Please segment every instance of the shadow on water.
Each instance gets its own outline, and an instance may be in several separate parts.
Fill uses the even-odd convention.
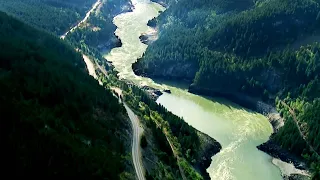
[[[188,90],[190,83],[186,81],[180,81],[172,80],[168,80],[157,78],[153,78],[153,81],[158,84],[160,84],[166,86],[177,88],[185,91],[189,91]]]
[[[259,113],[249,108],[246,108],[235,102],[225,97],[219,96],[220,95],[212,96],[200,95],[188,92],[189,87],[191,83],[186,81],[168,80],[157,78],[158,79],[153,79],[155,83],[159,84],[166,87],[172,91],[173,92],[175,92],[175,95],[180,96],[184,96],[184,98],[188,98],[190,100],[203,99],[203,102],[208,101],[221,105],[225,106],[231,110],[236,110],[247,111],[248,113],[255,114],[259,114]]]

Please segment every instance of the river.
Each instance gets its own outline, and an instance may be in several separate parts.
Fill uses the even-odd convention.
[[[146,51],[147,45],[140,42],[139,37],[142,33],[146,32],[151,29],[146,25],[149,20],[159,15],[159,11],[165,10],[160,4],[153,3],[148,0],[131,0],[134,7],[133,12],[129,12],[118,15],[114,19],[114,23],[118,27],[115,33],[122,41],[122,46],[117,48],[112,49],[110,53],[103,55],[107,60],[112,62],[118,72],[121,79],[126,79],[140,85],[147,85],[161,89],[168,88],[172,91],[172,94],[164,94],[156,101],[175,114],[184,118],[184,120],[195,128],[205,133],[214,138],[222,144],[222,150],[218,154],[212,157],[212,163],[208,169],[211,179],[220,180],[282,180],[280,171],[276,166],[272,164],[272,158],[268,155],[258,150],[256,146],[268,140],[272,132],[272,128],[266,117],[259,114],[243,108],[224,99],[217,99],[207,98],[189,93],[186,89],[179,85],[160,82],[155,83],[152,79],[137,76],[133,73],[131,65]]]

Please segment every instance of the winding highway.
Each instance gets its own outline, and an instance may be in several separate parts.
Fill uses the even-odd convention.
[[[132,157],[134,166],[138,180],[145,180],[144,171],[144,169],[141,161],[140,142],[140,138],[143,131],[139,124],[139,120],[137,116],[134,113],[127,105],[124,101],[123,104],[126,110],[130,120],[132,124],[133,135],[132,138]],[[85,62],[88,68],[89,74],[89,75],[93,76],[97,81],[97,76],[94,69],[93,63],[86,57],[84,57]],[[121,104],[121,99],[122,93],[121,89],[117,88],[111,88],[117,95],[118,93],[119,101]],[[102,83],[99,84],[102,85]]]
[[[134,166],[138,180],[145,180],[144,171],[144,169],[141,161],[140,142],[140,138],[143,131],[139,124],[139,120],[137,116],[134,113],[127,105],[124,101],[123,104],[126,110],[130,120],[132,124],[133,135],[132,138],[132,158]],[[98,80],[94,68],[93,62],[87,58],[89,57],[84,57],[84,60],[87,66],[89,73],[89,75],[93,76],[96,80]],[[121,99],[122,93],[121,89],[117,88],[110,88],[117,94],[118,94],[119,99],[119,103],[121,103]],[[102,83],[99,84],[102,85]]]
[[[124,106],[130,119],[132,123],[133,134],[132,147],[132,156],[134,165],[138,179],[139,180],[145,180],[143,166],[141,161],[140,144],[140,137],[142,133],[142,130],[139,125],[139,120],[132,110],[124,103]]]
[[[141,161],[140,142],[140,138],[143,130],[139,125],[139,120],[137,116],[134,113],[126,104],[127,103],[123,103],[128,115],[130,120],[131,120],[133,132],[132,147],[132,154],[133,162],[136,173],[138,180],[145,180],[144,171],[144,169]],[[95,4],[93,4],[92,8],[89,10],[83,20],[82,20],[68,31],[60,37],[60,38],[64,40],[67,34],[71,33],[83,23],[86,22],[90,15],[102,2],[102,0],[97,0]],[[83,57],[83,59],[87,67],[89,75],[93,76],[98,81],[98,77],[95,71],[95,67],[93,63],[94,62],[89,59],[89,57],[82,53]],[[119,98],[119,102],[121,102],[122,91],[118,88],[110,88],[113,90],[118,94]],[[105,76],[107,76],[108,75],[106,71],[102,70],[100,66],[98,66],[102,71]],[[99,80],[99,84],[102,85],[102,84]]]

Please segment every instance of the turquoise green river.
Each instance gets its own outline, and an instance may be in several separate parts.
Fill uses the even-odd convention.
[[[132,64],[146,51],[147,45],[140,42],[139,37],[141,34],[151,30],[147,25],[148,20],[159,15],[159,10],[166,10],[161,6],[148,0],[132,0],[134,7],[133,12],[129,12],[118,15],[114,19],[114,24],[118,27],[115,33],[121,40],[123,44],[122,47],[114,48],[109,53],[104,55],[107,60],[112,62],[118,72],[120,78],[132,81],[138,85],[146,85],[161,89],[170,89],[173,93],[163,95],[156,101],[164,106],[170,111],[179,116],[196,129],[207,134],[221,143],[222,149],[218,154],[212,157],[212,162],[210,166],[207,170],[210,175],[211,179],[218,180],[282,180],[280,170],[272,164],[270,156],[258,150],[256,146],[268,140],[272,132],[272,127],[266,118],[262,115],[243,108],[226,100],[208,98],[188,93],[186,89],[180,86],[163,83],[155,82],[151,79],[137,76],[132,72]]]

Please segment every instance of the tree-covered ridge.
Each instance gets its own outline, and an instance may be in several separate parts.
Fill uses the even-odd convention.
[[[320,127],[319,123],[320,119],[320,99],[317,98],[311,101],[302,100],[300,97],[296,99],[290,97],[290,93],[287,98],[282,101],[277,99],[277,108],[286,120],[284,127],[281,128],[278,133],[274,134],[270,139],[275,142],[284,148],[295,154],[304,158],[309,166],[312,173],[312,179],[316,180],[320,178]]]
[[[126,92],[125,99],[130,105],[132,107],[139,112],[139,114],[143,119],[147,125],[152,127],[153,134],[156,140],[159,144],[159,149],[164,153],[162,156],[163,160],[174,170],[178,170],[178,164],[184,173],[179,174],[176,173],[165,177],[165,179],[183,179],[182,174],[185,174],[187,179],[204,179],[203,175],[208,176],[205,170],[207,167],[199,167],[203,159],[203,146],[211,146],[212,150],[210,157],[220,151],[221,145],[216,141],[210,138],[209,142],[202,142],[198,131],[184,121],[182,118],[178,117],[170,112],[164,107],[158,104],[153,100],[142,90],[136,86],[128,86],[123,82],[121,86]],[[155,174],[149,174],[150,179],[154,179],[159,176]],[[196,170],[200,171],[201,175]]]
[[[180,0],[178,3],[174,3],[157,19],[152,21],[151,24],[157,24],[159,31],[159,39],[149,46],[144,56],[138,62],[133,65],[134,71],[138,74],[155,77],[183,80],[189,81],[191,85],[189,89],[192,92],[209,95],[219,95],[240,101],[246,97],[252,101],[262,100],[274,105],[277,96],[280,100],[290,97],[286,102],[297,114],[299,127],[305,131],[308,141],[317,149],[319,145],[317,140],[319,135],[320,120],[318,110],[311,107],[317,107],[320,95],[320,40],[319,36],[320,30],[320,10],[319,1],[309,0],[265,0],[255,1],[244,8],[238,9],[234,7],[230,9],[223,6],[215,6],[209,3],[204,6],[200,4],[208,1],[202,0],[198,2]],[[304,156],[315,174],[319,174],[319,162],[300,136],[297,128],[291,119],[288,109],[278,105],[278,109],[287,120],[285,126],[274,136],[275,142],[298,156]],[[176,5],[186,3],[186,10]],[[236,1],[225,0],[231,4]]]
[[[192,81],[195,86],[201,88],[213,88],[218,90],[224,87],[226,91],[243,92],[261,98],[269,97],[273,98],[279,93],[285,94],[281,90],[303,85],[316,78],[315,75],[319,73],[318,68],[318,44],[313,44],[311,48],[307,45],[320,38],[316,36],[304,45],[306,50],[298,50],[304,55],[294,58],[296,49],[292,50],[292,46],[305,38],[319,33],[320,25],[320,7],[317,2],[310,0],[283,0],[277,1],[272,0],[268,1],[258,1],[247,10],[239,12],[235,11],[221,14],[213,13],[214,8],[206,12],[207,7],[201,8],[195,8],[182,14],[180,19],[179,12],[170,9],[178,8],[173,5],[168,9],[167,16],[160,16],[158,23],[160,30],[160,35],[158,40],[149,46],[145,55],[134,67],[137,73],[151,76],[184,79]],[[304,74],[298,78],[299,82],[289,81],[295,77],[299,77],[295,73]],[[192,20],[188,19],[190,12],[194,12]],[[235,81],[220,81],[231,77]],[[306,72],[302,72],[306,66],[310,66]],[[290,73],[283,72],[283,69],[288,69]],[[294,68],[301,62],[299,69]],[[200,19],[204,12],[204,21]],[[312,53],[308,55],[309,48]],[[196,25],[189,26],[195,22]]]
[[[113,18],[120,13],[131,10],[132,4],[131,6],[130,0],[126,0],[112,1],[103,0],[99,7],[94,10],[86,21],[82,23],[73,31],[67,34],[65,38],[74,47],[80,50],[85,54],[95,61],[101,71],[109,70],[109,65],[101,54],[107,51],[122,44],[120,41],[114,34],[116,27],[113,23]]]
[[[210,179],[209,174],[205,171],[209,166],[211,161],[211,157],[220,151],[221,145],[214,139],[192,127],[181,118],[168,111],[165,107],[155,102],[146,91],[130,82],[118,80],[117,71],[109,71],[108,76],[106,76],[101,72],[99,76],[99,81],[101,81],[105,87],[119,87],[122,91],[122,100],[132,108],[132,109],[139,118],[145,133],[142,137],[141,144],[143,149],[149,149],[149,153],[144,154],[142,150],[142,158],[152,164],[152,169],[150,173],[150,167],[144,167],[147,169],[146,176],[147,179],[183,179],[180,172],[178,165],[182,168],[187,179]],[[156,163],[152,162],[152,157],[156,155],[155,161]],[[147,138],[149,142],[145,142]]]
[[[84,17],[86,13],[92,6],[92,4],[97,0],[0,0],[0,11],[3,11],[17,18],[22,21],[27,23],[33,26],[53,33],[57,35],[62,35],[73,25],[83,17]]]
[[[11,176],[18,176],[29,175],[46,177],[69,176],[85,178],[93,177],[99,179],[118,179],[127,176],[124,157],[126,153],[124,142],[130,142],[127,132],[128,127],[124,109],[113,96],[110,91],[106,90],[87,74],[81,55],[77,53],[69,46],[53,36],[37,30],[10,17],[0,12],[0,87],[1,91],[0,100],[1,126],[1,142],[6,155],[2,162],[5,168],[4,173]]]
[[[88,49],[98,49],[99,51],[103,51],[108,50],[120,43],[118,39],[116,38],[114,34],[116,27],[113,23],[113,18],[118,14],[124,11],[128,11],[132,8],[129,0],[120,0],[118,1],[103,1],[101,6],[93,13],[92,13],[88,20],[73,32],[68,34],[66,38],[75,46],[83,50]]]
[[[277,107],[288,122],[284,125],[289,127],[280,129],[279,133],[275,136],[275,140],[279,141],[280,144],[298,154],[309,153],[314,153],[313,150],[319,154],[320,152],[320,141],[319,124],[318,119],[319,121],[319,115],[318,115],[320,107],[320,99],[318,98],[310,102],[299,99],[297,99],[294,101],[288,97],[282,102],[278,101]],[[298,129],[295,124],[294,119],[295,117],[298,123],[299,128],[303,136],[300,135]],[[293,110],[296,115],[294,117],[289,110],[288,108],[289,107]],[[288,107],[287,107],[283,105],[283,102],[288,103]],[[281,141],[282,138],[287,139],[287,141]],[[285,132],[287,131],[294,131],[291,133]],[[312,147],[310,149],[308,143]],[[290,137],[295,135],[295,138]],[[299,138],[301,142],[297,141]],[[312,157],[315,158],[316,154]]]
[[[289,44],[295,42],[298,38],[302,38],[313,33],[319,33],[320,25],[320,5],[312,0],[272,0],[262,4],[250,10],[242,12],[234,16],[232,16],[223,22],[218,27],[208,31],[208,34],[205,34],[206,37],[210,37],[206,43],[210,44],[208,49],[210,49],[222,52],[234,53],[234,54],[246,57],[255,56],[260,56],[270,52],[272,50],[277,47],[285,47]]]
[[[135,86],[131,87],[131,88],[133,92],[138,100],[139,101],[133,101],[133,107],[139,107],[139,102],[142,102],[146,104],[152,111],[156,111],[164,120],[168,122],[173,135],[177,137],[179,142],[181,145],[183,155],[187,157],[186,158],[190,163],[197,158],[196,156],[198,151],[200,147],[200,141],[196,130],[191,126],[187,124],[184,120],[179,117],[176,116],[167,110],[167,109],[153,101],[144,91],[139,88]],[[129,102],[132,99],[128,99]]]
[[[252,96],[260,97],[266,101],[273,98],[275,95],[284,96],[289,92],[295,98],[301,95],[310,100],[320,96],[319,87],[319,82],[320,66],[319,62],[320,54],[320,43],[314,43],[314,44],[302,47],[296,51],[284,50],[286,51],[272,53],[262,58],[251,58],[247,59],[232,55],[215,52],[208,50],[200,61],[200,68],[196,75],[192,86],[208,89],[212,89],[214,91],[220,91],[224,90],[231,93],[238,92],[248,94]],[[225,79],[227,81],[221,81],[221,79]]]

